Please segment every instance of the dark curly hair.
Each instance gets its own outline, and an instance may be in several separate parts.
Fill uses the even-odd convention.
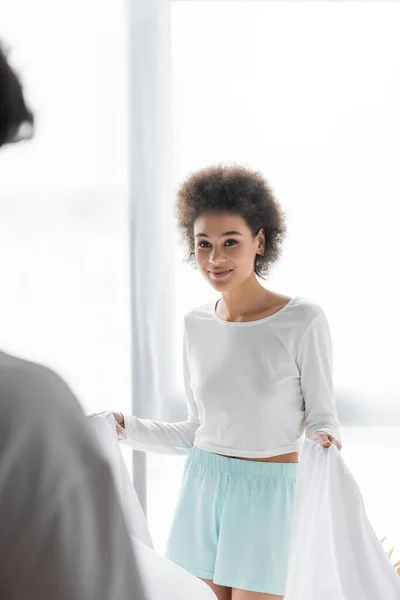
[[[194,222],[201,215],[207,212],[229,212],[242,217],[246,222],[255,237],[262,228],[265,234],[265,252],[263,256],[256,255],[254,269],[257,276],[264,278],[269,272],[271,266],[280,259],[282,244],[286,234],[286,220],[285,215],[280,205],[275,198],[268,183],[260,172],[250,170],[239,165],[220,164],[207,167],[190,175],[179,188],[177,193],[176,212],[178,226],[188,253],[187,260],[193,264],[195,255]]]
[[[17,135],[20,128],[25,122],[33,126],[34,120],[33,113],[29,110],[25,102],[23,90],[18,78],[8,62],[6,53],[0,40],[0,147],[9,142]]]

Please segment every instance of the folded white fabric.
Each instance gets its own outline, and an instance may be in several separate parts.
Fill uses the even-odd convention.
[[[131,537],[138,567],[146,593],[146,599],[151,600],[216,600],[216,596],[206,584],[171,561],[161,556],[154,550],[146,519],[142,509],[121,453],[115,428],[114,416],[110,413],[92,417],[91,422],[106,457],[112,466],[116,487],[122,503],[127,524]]]
[[[288,578],[284,600],[383,600],[400,600],[400,580],[378,540],[366,515],[361,494],[356,482],[335,445],[326,450],[318,443],[306,439],[299,463]],[[201,581],[154,551],[146,519],[133,486],[120,450],[113,415],[107,413],[94,417],[91,421],[105,455],[111,463],[117,490],[120,496],[139,567],[150,600],[215,600],[215,596],[209,587]]]
[[[147,521],[134,488],[121,452],[119,446],[115,425],[115,421],[112,413],[105,413],[91,418],[92,425],[105,455],[111,465],[116,487],[123,509],[129,533],[133,537],[138,539],[151,548],[153,548],[153,544],[148,527]]]
[[[133,543],[135,554],[135,558],[145,586],[148,600],[216,600],[216,596],[209,587],[202,581],[171,561],[160,555],[138,540],[133,538]]]
[[[289,562],[289,573],[284,600],[373,600],[400,600],[400,580],[378,540],[366,515],[363,500],[358,486],[335,445],[325,450],[319,443],[305,440],[298,471],[293,529]]]

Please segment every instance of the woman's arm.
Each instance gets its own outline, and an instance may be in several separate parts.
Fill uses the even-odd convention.
[[[341,441],[340,428],[336,407],[332,371],[332,344],[329,326],[325,313],[321,310],[318,316],[313,320],[303,337],[298,353],[297,362],[300,372],[301,386],[304,399],[306,434],[307,439],[314,439],[319,436],[315,432],[321,432],[340,442]]]
[[[175,423],[167,423],[145,419],[141,419],[129,414],[121,413],[123,421],[117,430],[120,434],[121,442],[131,447],[136,450],[168,454],[188,454],[193,445],[196,431],[200,425],[197,405],[190,386],[190,375],[186,334],[185,332],[183,354],[183,370],[184,382],[187,400],[188,414],[188,420]],[[121,425],[123,429],[121,436]]]

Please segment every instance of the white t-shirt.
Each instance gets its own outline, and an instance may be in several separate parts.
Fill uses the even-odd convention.
[[[0,353],[0,600],[141,600],[145,598],[132,547],[120,504],[114,488],[110,467],[103,456],[78,402],[64,382],[54,373],[44,367]]]
[[[340,427],[336,410],[332,377],[332,349],[330,331],[325,313],[317,304],[298,296],[276,313],[259,320],[247,322],[227,322],[218,317],[214,303],[193,310],[185,317],[184,376],[188,407],[188,420],[180,423],[162,423],[125,415],[126,432],[125,443],[138,450],[172,453],[187,453],[193,445],[210,452],[232,456],[254,458],[275,456],[301,450],[305,432],[308,439],[317,430],[323,430],[340,440]]]

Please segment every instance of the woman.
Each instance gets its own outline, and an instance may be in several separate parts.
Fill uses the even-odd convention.
[[[167,548],[169,558],[209,584],[219,600],[268,600],[284,598],[297,466],[304,433],[327,448],[333,443],[341,450],[339,426],[334,397],[330,332],[325,313],[317,304],[298,296],[288,297],[269,290],[261,285],[258,278],[266,275],[279,257],[286,230],[283,212],[261,174],[238,166],[219,165],[204,169],[190,176],[178,191],[177,211],[178,223],[191,259],[220,296],[218,301],[191,311],[185,318],[184,353],[184,375],[188,406],[188,421],[172,424],[140,419],[116,412],[117,429],[127,444],[138,450],[172,453],[189,453],[185,468],[182,487]]]

